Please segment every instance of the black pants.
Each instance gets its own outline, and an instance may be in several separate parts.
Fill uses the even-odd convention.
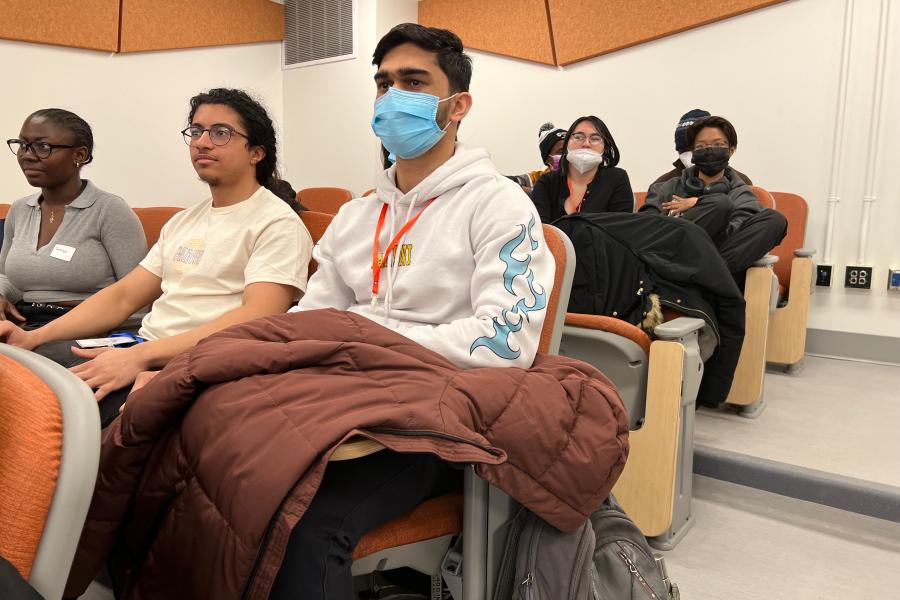
[[[66,368],[70,368],[88,361],[88,359],[77,356],[71,352],[71,347],[76,345],[74,340],[63,340],[42,345],[34,349],[36,353],[46,357]],[[132,386],[128,386],[112,392],[97,403],[100,413],[101,425],[104,429],[115,419],[131,390]]]
[[[270,600],[350,600],[353,596],[351,568],[353,550],[360,539],[375,527],[401,516],[425,500],[446,493],[459,486],[461,472],[432,454],[404,454],[383,450],[364,458],[329,463],[320,487],[309,508],[291,534],[284,559],[271,591]]]
[[[781,213],[772,209],[764,209],[747,219],[738,230],[727,236],[725,234],[732,210],[730,204],[723,202],[705,203],[701,202],[684,213],[684,217],[705,229],[715,243],[730,272],[743,281],[743,273],[755,262],[764,256],[784,239],[787,232],[787,220]]]

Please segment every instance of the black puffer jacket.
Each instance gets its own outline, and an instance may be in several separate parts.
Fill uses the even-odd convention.
[[[692,222],[649,214],[604,213],[590,214],[581,213],[560,218],[554,224],[567,234],[573,242],[577,259],[568,312],[615,316],[638,326],[650,307],[649,294],[657,294],[663,305],[704,320],[708,325],[701,334],[701,345],[711,340],[717,348],[706,362],[706,368],[698,397],[698,404],[709,406],[721,404],[727,397],[741,350],[744,333],[744,299],[728,269],[706,232]]]

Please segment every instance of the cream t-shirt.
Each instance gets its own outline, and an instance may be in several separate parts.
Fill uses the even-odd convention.
[[[249,198],[232,206],[214,208],[210,199],[174,215],[163,228],[158,241],[139,265],[161,278],[162,295],[156,300],[143,320],[139,335],[149,340],[172,336],[189,331],[241,306],[245,287],[251,283],[268,282],[294,286],[300,293],[306,289],[307,269],[311,254],[312,239],[301,220],[286,203],[263,186]]]

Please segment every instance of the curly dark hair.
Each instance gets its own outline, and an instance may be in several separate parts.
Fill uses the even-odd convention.
[[[69,132],[73,135],[73,145],[76,147],[85,147],[88,152],[88,157],[81,165],[89,164],[93,159],[93,151],[94,143],[92,130],[90,126],[83,118],[72,112],[64,109],[54,108],[39,109],[30,115],[27,120],[37,117],[43,118],[52,122],[59,127]]]
[[[279,184],[280,178],[277,169],[277,140],[273,123],[264,106],[243,90],[226,88],[214,88],[191,98],[188,119],[190,125],[196,112],[202,104],[215,104],[229,107],[239,115],[246,133],[248,146],[258,146],[263,148],[265,155],[255,166],[256,171],[255,176],[258,183],[271,191],[293,207],[292,203],[296,203],[296,196],[288,198],[286,188]]]

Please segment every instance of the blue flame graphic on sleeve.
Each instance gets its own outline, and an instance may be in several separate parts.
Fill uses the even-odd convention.
[[[504,289],[513,296],[511,309],[504,309],[501,313],[501,318],[492,317],[493,335],[479,337],[473,343],[470,349],[470,355],[479,347],[483,346],[501,358],[512,360],[520,356],[521,350],[511,348],[509,339],[512,334],[520,331],[529,319],[529,313],[545,309],[547,305],[547,294],[545,289],[539,286],[535,287],[534,272],[530,269],[531,253],[527,254],[525,258],[521,260],[513,256],[513,252],[517,250],[527,238],[531,251],[537,250],[539,244],[534,238],[532,231],[537,221],[532,217],[528,225],[520,224],[520,232],[503,245],[499,253],[499,259],[506,265],[503,275]],[[517,297],[513,285],[516,279],[523,276],[534,302],[529,305],[527,297]]]

